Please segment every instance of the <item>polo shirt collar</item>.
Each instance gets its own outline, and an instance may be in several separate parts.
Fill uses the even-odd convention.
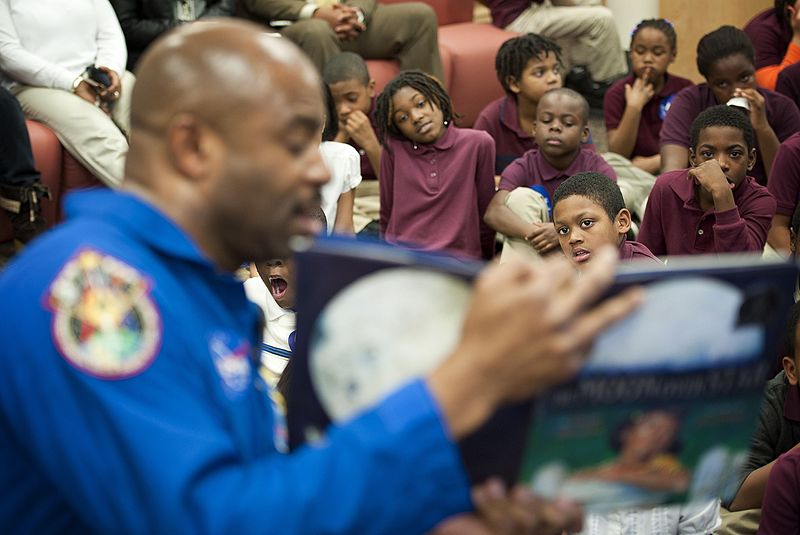
[[[133,236],[141,242],[172,257],[176,257],[213,267],[212,263],[185,232],[170,219],[143,199],[129,192],[103,189],[94,189],[68,195],[65,200],[65,209],[69,219],[78,216],[91,218],[113,223],[115,227],[123,229],[126,234]]]
[[[457,136],[455,132],[455,128],[451,126],[447,126],[444,133],[436,142],[425,144],[419,144],[415,142],[412,144],[415,150],[422,152],[426,152],[428,150],[436,150],[441,151],[449,149],[454,146]]]
[[[526,133],[519,125],[518,108],[516,100],[513,96],[507,94],[501,103],[500,118],[501,123],[514,133],[519,139],[529,139],[533,138],[532,133]]]
[[[565,176],[569,177],[584,170],[583,151],[588,149],[581,148],[572,163],[563,171],[555,168],[548,162],[540,150],[536,150],[536,157],[539,161],[537,166],[540,173],[540,178],[544,181],[554,180]]]
[[[670,187],[680,199],[684,202],[684,206],[700,210],[700,207],[695,198],[695,187],[693,181],[688,179],[688,167],[680,180],[675,180],[671,182]],[[733,191],[733,195],[737,206],[740,205],[738,201],[743,191],[750,186],[750,182],[755,179],[747,175],[740,184]]]

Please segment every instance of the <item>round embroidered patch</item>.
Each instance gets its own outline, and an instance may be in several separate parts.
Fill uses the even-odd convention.
[[[48,302],[53,311],[53,334],[56,346],[68,362],[89,374],[106,379],[120,379],[136,375],[148,367],[156,355],[161,339],[161,320],[155,305],[149,295],[150,287],[144,276],[137,270],[118,259],[94,250],[82,250],[65,265],[50,287]]]

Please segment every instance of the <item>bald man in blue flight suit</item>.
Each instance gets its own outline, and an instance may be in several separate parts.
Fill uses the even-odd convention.
[[[316,232],[316,223],[307,215],[328,175],[316,148],[323,114],[319,79],[294,45],[263,35],[257,27],[241,22],[208,22],[182,28],[163,38],[142,58],[133,100],[131,147],[122,191],[98,191],[74,195],[67,203],[68,222],[29,246],[0,279],[0,532],[229,533],[424,533],[443,520],[487,503],[473,500],[455,442],[477,428],[499,405],[520,400],[575,374],[594,335],[635,306],[636,296],[629,295],[591,305],[613,277],[613,253],[595,260],[596,266],[575,281],[565,261],[533,267],[514,265],[489,268],[478,280],[462,338],[453,354],[428,377],[409,383],[354,420],[330,429],[322,443],[282,455],[266,387],[252,365],[259,352],[259,315],[232,274],[243,261],[287,257],[289,236]],[[575,525],[573,519],[559,518],[542,533]],[[536,309],[539,321],[513,312]]]

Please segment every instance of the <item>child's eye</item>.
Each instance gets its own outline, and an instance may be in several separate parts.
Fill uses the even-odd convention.
[[[738,150],[734,150],[730,152],[730,157],[738,159],[739,158],[743,155],[742,151]]]
[[[418,101],[416,105],[417,105],[418,108],[421,108],[425,106],[426,102],[426,100],[422,99]]]
[[[408,117],[405,113],[395,117],[396,124],[397,123],[401,123],[406,121]]]
[[[653,50],[653,54],[656,56],[661,56],[665,54],[666,52],[667,51],[661,48],[656,48]]]
[[[719,81],[715,83],[715,86],[721,89],[723,89],[727,87],[728,86],[728,82],[726,81]]]
[[[574,125],[574,123],[570,121],[565,121],[564,124],[565,127],[573,127]]]
[[[557,233],[560,235],[566,235],[570,232],[569,231],[568,227],[566,227],[562,226],[562,227],[557,228]]]
[[[640,55],[644,55],[646,51],[644,47],[636,47],[634,50],[636,54]]]
[[[555,65],[552,70],[554,74],[561,74],[561,68],[559,65]]]
[[[542,69],[537,69],[532,73],[534,77],[541,78],[544,74],[544,70]]]
[[[740,81],[743,83],[750,83],[753,79],[753,75],[751,74],[747,74],[740,77]]]
[[[592,226],[593,226],[594,221],[589,219],[586,219],[581,221],[581,227],[584,228],[588,228]]]
[[[713,158],[713,153],[710,151],[701,151],[700,153],[701,157],[707,160]]]

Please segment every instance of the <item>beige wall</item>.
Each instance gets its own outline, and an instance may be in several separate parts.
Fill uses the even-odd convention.
[[[678,38],[678,56],[674,64],[669,71],[685,77],[699,83],[702,79],[696,68],[695,55],[697,43],[702,36],[724,24],[730,24],[741,28],[757,13],[774,5],[773,0],[742,0],[738,1],[722,0],[660,0],[659,15],[671,21],[675,26]]]
[[[634,27],[642,20],[652,18],[657,18],[659,15],[659,0],[607,0],[605,3],[613,13],[623,50],[628,50],[630,43],[630,35]],[[660,0],[664,2],[669,0]]]

